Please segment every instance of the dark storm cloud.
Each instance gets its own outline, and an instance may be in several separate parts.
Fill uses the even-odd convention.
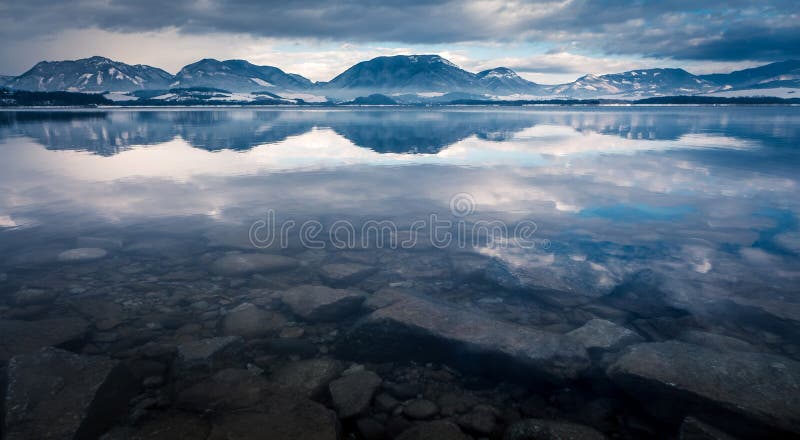
[[[655,1],[562,1],[558,2],[492,1],[471,2],[454,0],[341,0],[337,1],[319,0],[288,2],[249,0],[162,1],[80,0],[73,2],[44,1],[6,2],[0,3],[0,32],[10,41],[26,39],[35,33],[56,32],[60,30],[91,27],[120,32],[140,32],[174,27],[185,33],[244,33],[264,37],[315,38],[348,41],[391,41],[420,44],[486,41],[491,42],[547,42],[580,50],[617,54],[704,60],[773,60],[800,56],[800,7],[796,1],[695,1],[677,0]]]

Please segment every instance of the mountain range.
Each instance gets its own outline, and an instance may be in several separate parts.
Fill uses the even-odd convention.
[[[15,90],[102,93],[114,100],[174,100],[212,99],[219,102],[234,101],[282,100],[286,102],[313,101],[329,101],[342,102],[373,95],[367,102],[440,102],[456,99],[489,99],[493,100],[576,98],[636,99],[650,97],[684,95],[729,96],[772,96],[795,97],[794,93],[800,88],[800,60],[789,60],[724,74],[695,75],[679,68],[640,69],[619,73],[583,76],[570,83],[554,85],[538,84],[525,79],[509,68],[501,67],[472,73],[437,55],[398,55],[380,57],[357,63],[327,82],[314,82],[300,75],[286,72],[276,67],[255,65],[247,61],[204,59],[185,66],[175,76],[161,69],[145,65],[130,65],[99,56],[84,59],[38,63],[25,73],[15,77],[0,77],[0,86]]]

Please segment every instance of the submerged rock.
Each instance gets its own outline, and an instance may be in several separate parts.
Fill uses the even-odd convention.
[[[601,319],[592,319],[581,327],[566,334],[576,339],[586,348],[591,351],[595,350],[600,351],[612,351],[637,342],[643,342],[643,338],[635,332],[626,328],[609,321]]]
[[[320,273],[323,279],[328,283],[336,287],[341,287],[353,284],[367,277],[378,270],[377,268],[357,263],[334,263],[321,266]]]
[[[755,432],[773,430],[800,433],[800,363],[774,355],[746,352],[723,352],[685,343],[672,341],[670,342],[636,344],[625,351],[607,370],[609,377],[633,396],[646,402],[646,409],[659,417],[672,419],[675,423],[688,412],[699,416],[707,415],[709,420],[721,419],[728,426],[737,426],[737,432]]]
[[[680,440],[735,440],[733,437],[720,430],[701,421],[693,417],[686,417],[682,423],[680,428],[679,437]]]
[[[268,383],[265,378],[246,369],[224,369],[205,380],[189,387],[178,394],[176,402],[180,408],[189,409],[201,412],[208,410],[235,410],[252,407],[258,403],[264,398]]]
[[[439,413],[439,409],[435,403],[425,399],[414,399],[406,404],[403,409],[403,413],[411,419],[418,419],[418,420],[431,418]]]
[[[393,303],[375,311],[358,323],[338,342],[337,351],[346,356],[383,361],[408,358],[426,361],[445,361],[466,369],[490,373],[511,374],[522,380],[543,380],[557,382],[575,378],[589,366],[588,355],[583,346],[572,338],[494,319],[490,316],[412,295],[393,292]]]
[[[108,253],[105,249],[99,248],[76,248],[61,252],[58,256],[58,260],[61,262],[78,262],[96,260],[105,257]]]
[[[603,434],[590,427],[573,423],[552,420],[536,419],[527,419],[515,423],[509,426],[506,430],[503,436],[503,440],[564,440],[569,439],[592,440],[602,440],[606,438]]]
[[[83,339],[89,328],[89,322],[79,318],[53,318],[34,321],[8,320],[0,320],[0,362],[6,361],[15,355],[29,353],[48,346],[59,346]]]
[[[260,440],[264,439],[277,440],[337,440],[339,436],[339,425],[334,413],[320,404],[301,397],[285,395],[273,395],[257,408],[242,412],[228,412],[213,420],[212,431],[207,440]]]
[[[376,374],[370,371],[363,370],[355,373],[348,374],[330,383],[329,388],[333,404],[340,418],[350,418],[364,413],[369,406],[373,396],[377,390],[381,383],[381,378]]]
[[[336,321],[353,313],[359,309],[366,296],[362,291],[346,289],[334,289],[324,286],[306,285],[293,288],[282,293],[281,300],[296,314],[306,320],[313,321]]]
[[[18,306],[24,306],[48,304],[53,302],[59,296],[59,292],[55,290],[33,289],[24,289],[14,293],[14,303]]]
[[[119,362],[104,357],[88,357],[53,348],[46,348],[35,353],[16,356],[9,361],[7,380],[4,439],[95,439],[128,412],[128,400],[136,393],[136,386],[132,377]]]
[[[212,263],[211,267],[211,271],[218,275],[229,276],[245,275],[253,273],[265,273],[278,272],[292,269],[298,266],[298,261],[292,258],[279,255],[251,253],[239,253],[225,255]]]
[[[205,439],[210,431],[210,424],[197,415],[176,411],[156,415],[142,422],[142,424],[135,427],[117,427],[102,437],[103,440],[190,440]]]
[[[177,362],[176,366],[178,371],[184,370],[211,371],[235,364],[237,351],[243,347],[243,341],[241,337],[235,336],[228,336],[205,339],[182,344],[177,347]]]
[[[278,331],[287,323],[286,319],[281,315],[277,313],[261,309],[250,303],[244,303],[239,305],[225,315],[222,321],[222,330],[225,335],[235,335],[247,337],[256,337],[265,336]]]
[[[320,358],[300,361],[288,364],[274,372],[270,377],[271,386],[284,392],[295,393],[308,397],[317,397],[322,393],[329,383],[339,376],[344,368],[341,362],[332,359]]]
[[[441,420],[423,423],[414,426],[401,433],[396,440],[426,440],[430,439],[443,440],[467,440],[468,438],[459,428],[457,425],[448,421]]]

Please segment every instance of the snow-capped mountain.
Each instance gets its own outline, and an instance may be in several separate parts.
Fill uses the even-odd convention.
[[[496,68],[482,71],[476,74],[481,86],[492,93],[501,95],[508,94],[519,94],[523,93],[536,94],[541,93],[543,89],[541,85],[535,83],[524,79],[511,69],[503,67]]]
[[[233,92],[244,92],[266,90],[305,90],[310,88],[314,85],[310,80],[299,75],[287,73],[276,67],[255,65],[243,60],[235,60],[219,61],[215,59],[204,59],[197,62],[183,67],[175,76],[173,81],[169,84],[171,88],[209,87],[227,90]]]
[[[758,67],[736,71],[726,74],[717,74],[701,75],[700,78],[711,82],[719,86],[722,90],[751,89],[782,87],[787,87],[800,88],[800,60],[789,60],[787,61],[777,62]]]
[[[465,71],[449,61],[437,55],[400,55],[379,57],[366,61],[361,62],[351,67],[327,83],[319,85],[327,91],[341,91],[350,93],[364,91],[419,93],[441,93],[472,90],[479,87],[478,79],[475,74]]]
[[[710,81],[705,80],[682,69],[642,69],[613,74],[599,75],[585,75],[571,83],[548,87],[549,94],[580,98],[589,97],[638,97],[680,95],[690,95],[709,92],[714,90],[718,87]]]
[[[146,65],[130,65],[99,56],[95,56],[90,58],[75,60],[49,62],[44,61],[37,64],[28,71],[4,84],[12,89],[39,91],[77,91],[81,92],[126,91],[167,87],[173,76],[166,71]]]

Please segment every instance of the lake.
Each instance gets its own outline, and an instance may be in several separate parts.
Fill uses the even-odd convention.
[[[504,428],[522,417],[543,420],[538,428],[588,438],[599,433],[620,438],[671,437],[715,426],[745,436],[800,434],[800,108],[791,106],[671,107],[603,107],[69,110],[0,112],[0,318],[0,360],[18,375],[42,346],[66,350],[48,369],[99,356],[128,373],[125,418],[84,420],[86,432],[118,439],[146,436],[165,426],[206,434],[222,424],[240,425],[243,439],[258,425],[304,437],[393,438],[423,420],[445,420],[442,425],[476,438],[502,438]],[[506,438],[537,438],[506,432]]]

